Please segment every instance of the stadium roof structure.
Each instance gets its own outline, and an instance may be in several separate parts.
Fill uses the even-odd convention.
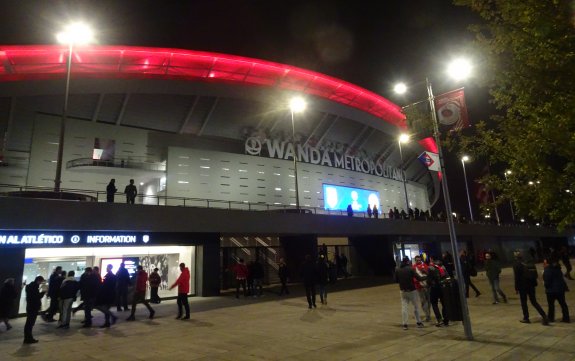
[[[399,106],[372,92],[347,82],[326,75],[296,67],[268,61],[232,55],[188,50],[121,46],[83,46],[73,48],[72,64],[74,77],[101,78],[154,78],[217,82],[278,88],[282,90],[295,91],[319,97],[364,111],[400,128],[405,128],[405,117]],[[0,46],[0,81],[38,80],[62,77],[66,74],[68,47],[56,45],[39,45],[37,46]]]

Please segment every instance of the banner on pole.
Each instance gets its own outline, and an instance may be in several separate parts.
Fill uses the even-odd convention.
[[[437,153],[428,152],[424,152],[417,158],[430,170],[439,172],[440,168],[439,157]]]
[[[439,126],[441,130],[448,131],[457,131],[470,126],[465,100],[464,89],[461,88],[435,97],[435,104]]]

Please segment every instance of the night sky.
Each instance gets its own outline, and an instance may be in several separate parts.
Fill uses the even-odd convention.
[[[79,19],[86,21],[97,31],[98,44],[160,47],[219,52],[257,58],[298,66],[342,79],[366,88],[400,105],[420,100],[424,97],[426,75],[433,81],[435,94],[465,86],[470,121],[476,122],[489,116],[490,108],[486,89],[476,86],[471,78],[463,84],[448,83],[444,72],[445,64],[454,57],[472,55],[473,34],[467,30],[469,25],[481,21],[470,10],[452,5],[450,0],[327,0],[323,1],[277,0],[194,0],[137,0],[60,1],[44,0],[0,0],[0,45],[54,44],[55,34],[69,21]],[[445,154],[454,211],[468,213],[461,163],[456,154]],[[399,97],[393,94],[392,85],[401,80],[414,86],[407,96]],[[470,184],[482,168],[471,164],[468,169]],[[443,203],[441,199],[435,208],[439,209]],[[481,74],[480,64],[474,71]]]

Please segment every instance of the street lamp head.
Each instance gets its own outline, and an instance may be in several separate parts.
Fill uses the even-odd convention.
[[[463,80],[469,77],[471,73],[471,64],[465,59],[460,58],[452,61],[448,66],[447,72],[449,76],[456,80]]]
[[[466,155],[465,155],[461,158],[462,162],[468,162],[470,158]]]
[[[411,137],[407,134],[404,133],[400,134],[399,139],[398,139],[400,143],[405,143],[409,142],[410,138]]]
[[[404,94],[407,90],[407,86],[403,83],[397,83],[394,87],[394,92],[398,94]]]
[[[94,34],[91,28],[87,24],[79,22],[75,22],[77,23],[72,23],[66,26],[63,31],[57,34],[57,39],[59,43],[69,45],[77,45],[86,44],[90,43],[94,41]]]
[[[508,170],[506,171],[505,172],[506,175],[511,175],[512,173],[512,171],[510,170]]]
[[[295,97],[290,100],[289,106],[291,111],[295,113],[298,113],[303,112],[306,108],[306,103],[304,99],[300,97]]]

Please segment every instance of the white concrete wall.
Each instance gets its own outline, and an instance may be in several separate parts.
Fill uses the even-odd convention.
[[[126,169],[122,172],[117,169],[86,169],[86,167],[66,169],[66,163],[71,160],[82,158],[92,158],[95,138],[115,140],[115,158],[119,159],[156,162],[160,160],[160,150],[150,148],[147,143],[148,131],[131,128],[72,119],[68,119],[65,137],[62,172],[62,188],[105,191],[106,186],[111,178],[115,178],[117,188],[121,193],[131,178],[135,178],[132,170]],[[29,168],[26,184],[30,186],[53,187],[56,170],[56,165],[61,117],[38,114],[35,120]]]
[[[259,202],[281,205],[295,205],[295,186],[292,161],[238,154],[174,147],[169,147],[167,166],[167,196],[176,197],[223,200],[254,203]],[[380,194],[381,211],[386,212],[392,207],[404,208],[405,202],[404,191],[402,182],[376,176],[335,168],[314,165],[300,162],[298,168],[300,206],[323,208],[323,183],[377,190]],[[408,194],[412,208],[416,207],[425,210],[430,208],[425,186],[416,184],[407,184]],[[183,201],[171,201],[173,205],[179,205]],[[221,207],[227,207],[224,203]]]

